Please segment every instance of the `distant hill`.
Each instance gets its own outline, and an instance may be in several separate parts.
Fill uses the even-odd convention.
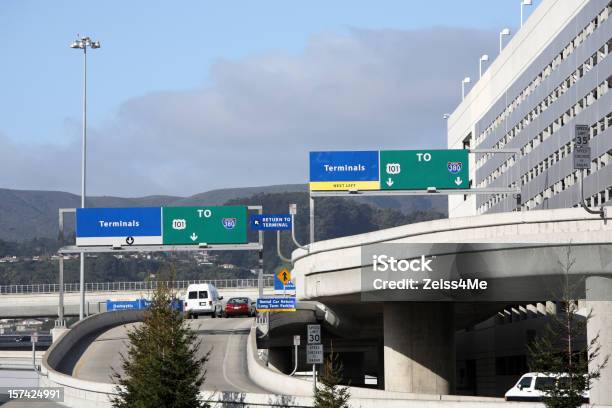
[[[34,238],[56,238],[58,233],[58,208],[74,208],[80,206],[80,197],[75,194],[57,191],[41,191],[0,189],[0,240],[20,242]],[[134,198],[126,198],[109,196],[89,197],[86,204],[92,207],[118,207],[163,206],[218,205],[222,205],[229,201],[246,198],[262,194],[275,194],[301,192],[307,192],[306,184],[289,184],[268,186],[222,189],[213,190],[188,197],[166,196],[150,196]],[[421,211],[430,211],[447,214],[447,201],[445,197],[410,196],[400,197],[367,197],[353,198],[354,201],[368,204],[381,208],[395,209],[405,214]],[[68,223],[67,230],[73,227]]]

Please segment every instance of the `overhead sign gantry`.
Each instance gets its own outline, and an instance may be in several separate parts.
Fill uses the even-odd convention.
[[[129,208],[84,208],[59,210],[59,221],[60,237],[64,236],[64,216],[68,213],[76,213],[76,245],[62,247],[58,252],[62,254],[81,253],[138,252],[158,252],[212,250],[235,250],[258,251],[259,259],[259,294],[263,296],[263,231],[258,231],[258,241],[248,242],[248,212],[256,212],[256,216],[262,216],[263,210],[261,206],[195,206],[193,207],[151,207]],[[64,325],[63,306],[63,256],[59,256],[59,324]],[[80,281],[80,315],[84,316],[84,282]]]
[[[423,195],[436,194],[440,195],[461,194],[514,194],[520,204],[520,188],[471,188],[469,177],[469,153],[489,153],[516,154],[519,149],[430,149],[424,150],[317,151],[310,153],[310,241],[314,243],[314,198],[328,196],[352,196],[367,195],[371,196],[394,195]]]
[[[463,149],[452,150],[398,150],[362,151],[310,152],[310,181],[309,185],[311,191],[364,191],[399,190],[424,190],[431,187],[439,189],[465,189],[469,187],[469,170],[468,151]]]

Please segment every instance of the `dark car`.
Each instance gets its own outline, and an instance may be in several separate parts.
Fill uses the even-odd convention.
[[[235,297],[228,300],[225,306],[225,316],[229,317],[240,316],[254,316],[253,309],[251,303],[252,303],[248,297]]]

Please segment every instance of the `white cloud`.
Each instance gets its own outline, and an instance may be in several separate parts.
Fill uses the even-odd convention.
[[[453,110],[459,99],[461,78],[477,70],[479,55],[495,46],[496,33],[464,29],[434,28],[414,31],[370,30],[352,30],[346,35],[329,35],[313,38],[305,51],[298,55],[269,54],[233,61],[222,60],[213,65],[210,86],[188,91],[158,92],[129,100],[121,105],[113,119],[89,132],[89,191],[93,194],[137,196],[151,194],[192,194],[213,188],[307,182],[309,150],[444,147],[445,125],[442,114]],[[78,191],[80,141],[77,129],[70,125],[66,131],[74,136],[68,146],[28,146],[0,137],[1,158],[9,170],[0,175],[0,186]]]

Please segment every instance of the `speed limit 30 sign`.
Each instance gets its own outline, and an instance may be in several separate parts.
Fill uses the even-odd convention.
[[[317,324],[312,324],[307,326],[307,344],[320,344],[321,342],[321,326]]]

